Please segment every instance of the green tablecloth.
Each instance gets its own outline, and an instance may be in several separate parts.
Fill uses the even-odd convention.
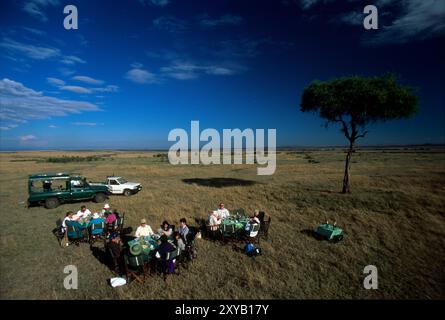
[[[144,261],[147,261],[151,259],[151,255],[153,251],[157,249],[159,246],[156,240],[149,236],[144,236],[146,237],[142,237],[129,241],[128,244],[128,248],[132,248],[130,247],[137,243],[141,244],[142,248],[142,254]],[[169,242],[173,242],[173,237],[168,237]]]
[[[148,236],[146,237],[141,237],[137,239],[132,240],[128,242],[128,246],[129,248],[135,244],[137,243],[141,244],[143,251],[142,249],[142,254],[144,257],[144,259],[148,259],[150,256],[151,252],[157,248],[158,248],[158,246],[157,241]]]
[[[237,219],[234,217],[230,217],[225,219],[224,218],[221,222],[221,225],[235,225],[235,228],[237,232],[244,230],[246,226],[249,221],[249,219],[245,217],[241,217]]]

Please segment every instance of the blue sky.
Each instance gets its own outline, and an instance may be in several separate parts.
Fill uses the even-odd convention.
[[[324,80],[347,75],[373,76],[392,71],[400,76],[402,83],[417,87],[420,99],[420,112],[415,118],[374,125],[359,145],[445,143],[445,64],[444,60],[445,0],[372,1],[379,10],[379,30],[363,29],[363,8],[369,1],[289,0],[248,1],[146,0],[109,1],[16,0],[0,2],[0,149],[6,149],[167,148],[174,143],[167,140],[169,131],[175,128],[190,130],[190,121],[199,119],[201,129],[248,128],[277,129],[277,146],[346,145],[346,140],[335,125],[325,130],[322,120],[312,114],[304,114],[299,111],[300,98],[305,87],[314,79]],[[79,13],[79,30],[65,30],[63,26],[63,7],[69,4],[75,4]]]

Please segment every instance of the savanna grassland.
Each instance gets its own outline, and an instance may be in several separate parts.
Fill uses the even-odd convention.
[[[94,152],[19,152],[0,154],[0,198],[1,208],[0,231],[0,298],[5,299],[239,299],[287,299],[291,298],[366,299],[445,299],[445,154],[443,149],[401,150],[359,150],[352,158],[352,194],[340,194],[345,154],[342,150],[279,152],[276,173],[271,176],[257,176],[255,165],[172,166],[150,152],[98,151]],[[181,217],[186,217],[192,226],[195,219],[204,218],[222,200],[229,209],[243,208],[250,212],[257,208],[265,211],[272,218],[268,241],[261,240],[262,256],[252,259],[228,245],[203,239],[197,240],[198,259],[179,275],[169,277],[165,283],[160,275],[150,278],[143,284],[135,283],[112,289],[106,282],[113,274],[96,256],[101,247],[91,249],[87,243],[62,249],[51,232],[60,218],[69,210],[77,211],[82,203],[66,204],[51,210],[40,207],[27,208],[27,176],[33,172],[78,172],[93,181],[103,181],[107,175],[120,175],[131,181],[143,183],[143,191],[131,197],[111,196],[108,202],[126,215],[126,226],[136,227],[142,217],[155,229],[165,219],[177,225]],[[334,221],[345,230],[345,239],[337,244],[314,240],[309,231],[328,219]],[[79,290],[65,290],[63,286],[63,267],[70,264],[76,265],[79,272]],[[364,290],[363,283],[365,265],[377,265],[379,278],[378,290]],[[47,158],[64,156],[93,157],[104,157],[99,161],[47,162]],[[88,201],[87,206],[94,211],[103,205]]]

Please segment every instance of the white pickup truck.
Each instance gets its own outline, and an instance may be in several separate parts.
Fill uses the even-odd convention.
[[[107,186],[109,190],[112,194],[122,194],[126,196],[129,196],[138,192],[142,189],[142,185],[139,183],[129,182],[123,178],[121,177],[115,176],[111,176],[113,177],[107,177],[107,179],[105,183],[89,183],[93,185],[96,184],[103,184]]]

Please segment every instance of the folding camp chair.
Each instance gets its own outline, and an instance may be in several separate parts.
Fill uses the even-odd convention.
[[[66,234],[68,242],[74,244],[79,245],[79,243],[84,241],[84,235],[83,230],[80,230],[73,226],[74,225],[69,225],[67,222],[66,229]]]
[[[225,243],[228,240],[237,240],[236,237],[236,229],[234,224],[223,224],[221,230],[222,238]]]
[[[121,234],[123,230],[125,215],[125,213],[123,213],[122,216],[120,216],[116,219],[114,223],[114,227],[115,231],[119,232],[119,234]]]
[[[104,240],[106,239],[106,235],[105,222],[99,222],[101,223],[97,223],[90,226],[88,232],[89,230],[89,242],[90,244],[94,244],[97,240]]]
[[[271,217],[269,216],[267,220],[266,220],[261,223],[261,227],[259,231],[259,233],[260,237],[264,237],[267,241],[268,239],[268,232],[270,225],[271,221]]]
[[[126,254],[124,255],[125,263],[125,270],[126,276],[129,281],[129,282],[134,278],[137,282],[142,283],[146,282],[145,281],[146,276],[148,272],[147,267],[143,259],[142,255],[134,256],[130,256]]]
[[[259,243],[260,239],[259,236],[260,224],[256,223],[255,223],[251,225],[250,229],[247,234],[247,235],[249,242],[254,243]],[[254,236],[251,235],[254,234]]]
[[[214,240],[218,239],[221,234],[220,227],[220,225],[213,225],[215,226],[206,225],[206,236],[212,240]]]

